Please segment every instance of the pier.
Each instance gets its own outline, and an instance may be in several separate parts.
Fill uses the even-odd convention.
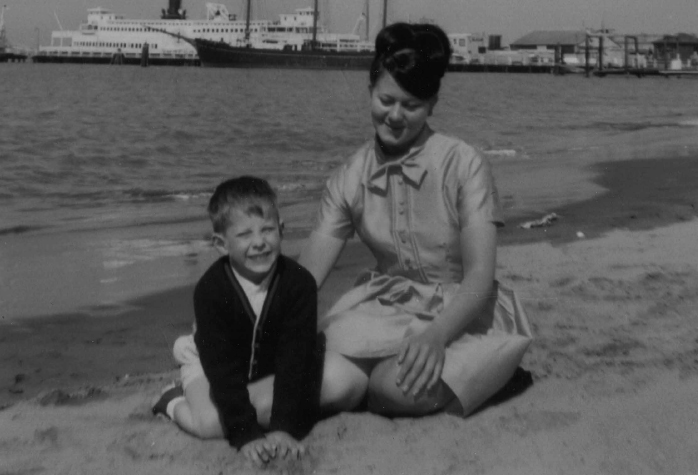
[[[498,73],[527,73],[550,74],[554,72],[555,65],[549,64],[489,64],[467,63],[455,63],[448,66],[448,71],[453,72],[469,72]]]
[[[0,53],[0,63],[11,62],[25,62],[28,58],[28,56],[24,54],[1,52]]]
[[[686,64],[688,69],[685,69],[680,53],[681,50],[678,37],[676,38],[675,59],[670,59],[672,55],[668,47],[667,37],[664,38],[661,54],[663,58],[663,67],[659,67],[659,62],[655,59],[653,67],[641,66],[638,55],[639,47],[637,35],[624,35],[624,59],[622,67],[604,67],[604,38],[608,35],[602,34],[587,34],[585,42],[585,65],[584,69],[587,77],[592,74],[597,77],[616,76],[634,76],[641,78],[646,76],[671,77],[698,77],[698,67],[691,67],[691,63],[687,59]],[[598,38],[598,55],[595,67],[591,63],[590,59],[591,43],[592,38]],[[631,40],[634,44],[635,60],[631,61],[630,46]]]

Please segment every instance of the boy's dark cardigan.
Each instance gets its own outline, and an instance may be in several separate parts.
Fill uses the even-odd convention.
[[[205,374],[210,382],[212,400],[219,410],[225,435],[231,445],[239,448],[248,442],[264,436],[264,429],[258,424],[256,412],[250,401],[247,387],[249,383],[269,375],[275,375],[273,390],[274,394],[269,431],[285,431],[298,440],[308,434],[318,415],[323,353],[317,334],[317,290],[315,280],[307,270],[294,261],[282,255],[278,259],[256,330],[254,349],[255,315],[247,298],[232,272],[227,255],[221,258],[209,268],[196,285],[194,295],[196,325],[195,340]]]

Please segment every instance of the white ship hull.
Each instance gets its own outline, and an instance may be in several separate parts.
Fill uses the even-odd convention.
[[[199,61],[195,48],[179,37],[199,38],[236,43],[245,37],[245,21],[236,19],[227,13],[226,6],[208,3],[207,8],[207,18],[198,20],[178,19],[131,20],[115,14],[104,8],[89,8],[87,22],[80,25],[80,29],[71,31],[63,30],[52,32],[51,46],[42,46],[33,58],[35,62],[108,63],[120,53],[124,64],[136,64],[140,63],[144,47],[147,43],[149,64],[181,65],[185,64],[198,65]],[[250,27],[251,34],[256,34],[266,31],[270,21],[252,21]],[[163,33],[172,32],[175,36]]]

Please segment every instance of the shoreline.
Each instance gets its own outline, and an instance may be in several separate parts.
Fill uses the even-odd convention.
[[[175,369],[170,347],[177,336],[188,332],[193,318],[193,282],[162,290],[156,290],[115,305],[99,305],[83,310],[8,321],[3,317],[0,323],[6,330],[0,340],[0,360],[5,362],[0,371],[0,408],[34,396],[45,390],[57,387],[75,387],[86,384],[107,384],[127,374],[144,374]],[[556,213],[561,217],[549,227],[520,229],[521,222],[540,217],[512,214],[499,232],[499,249],[537,243],[547,243],[557,246],[600,237],[617,229],[649,230],[695,219],[698,215],[698,190],[690,178],[698,175],[698,157],[667,159],[646,159],[606,162],[590,165],[596,174],[594,182],[609,190],[593,198],[546,211]],[[324,311],[349,287],[360,270],[373,265],[371,256],[356,239],[347,244],[340,260],[320,293],[319,310]],[[216,256],[212,251],[204,252],[199,249],[199,256],[188,259],[189,279],[194,282]],[[284,245],[284,253],[293,257],[300,252],[300,240]],[[132,279],[144,274],[138,271],[128,277]],[[578,238],[577,232],[585,234],[583,239]],[[169,260],[188,260],[178,257]]]
[[[698,256],[695,252],[695,237],[698,232],[698,191],[694,187],[698,158],[646,161],[598,164],[595,182],[610,190],[592,199],[552,209],[562,217],[548,228],[519,229],[520,222],[541,216],[510,216],[499,240],[497,279],[516,290],[530,317],[536,339],[521,365],[533,374],[534,384],[516,397],[490,404],[464,419],[442,414],[419,418],[386,418],[363,412],[337,414],[319,422],[306,440],[310,448],[306,459],[286,465],[274,464],[265,471],[255,469],[224,441],[199,441],[150,414],[150,405],[164,385],[179,377],[170,350],[176,336],[189,332],[192,319],[191,284],[133,299],[116,308],[104,308],[98,316],[74,313],[0,323],[0,472],[21,475],[40,473],[98,473],[108,467],[111,474],[259,474],[286,468],[289,473],[347,474],[462,473],[611,474],[621,473],[673,475],[694,472],[698,460],[691,449],[698,442],[695,394],[698,389],[698,329],[695,325],[698,291]],[[358,242],[351,242],[319,295],[321,312],[350,286],[359,270],[371,264],[370,256]]]
[[[506,246],[541,241],[549,241],[556,244],[568,243],[579,239],[577,233],[582,232],[586,238],[596,238],[614,229],[645,230],[691,220],[698,217],[698,190],[694,177],[698,177],[698,156],[671,158],[646,158],[594,163],[586,167],[594,173],[593,182],[606,190],[593,198],[547,209],[544,214],[555,212],[560,218],[551,226],[523,230],[517,227],[525,221],[541,218],[543,215],[513,215],[499,233],[499,244]]]
[[[363,475],[367,473],[444,475],[454,473],[541,474],[612,474],[669,475],[693,473],[698,461],[692,449],[698,441],[695,393],[698,389],[698,329],[694,326],[698,304],[698,255],[690,252],[698,227],[698,219],[648,231],[615,230],[602,237],[559,245],[543,242],[502,247],[500,254],[499,279],[517,290],[532,321],[535,339],[521,366],[533,373],[534,384],[512,398],[489,404],[465,419],[441,413],[421,418],[386,418],[365,412],[341,413],[318,422],[306,440],[310,450],[302,461],[256,469],[223,440],[201,441],[188,436],[171,423],[151,416],[151,402],[177,374],[171,361],[160,371],[124,374],[62,387],[56,378],[34,398],[24,398],[0,410],[0,471],[21,475],[40,473],[98,473],[108,466],[110,474],[143,475],[156,473],[217,475],[278,473]],[[100,344],[109,350],[80,355],[108,360],[110,354],[128,354],[142,364],[158,364],[160,357],[169,358],[169,351],[159,350],[154,331],[136,331],[142,342],[129,341],[130,334],[110,329]],[[57,349],[45,348],[56,365],[66,364]],[[165,293],[155,305],[175,305]],[[355,264],[349,261],[339,272],[348,275]],[[156,347],[149,357],[144,348]],[[349,285],[346,277],[337,284]],[[189,319],[181,328],[187,332]]]

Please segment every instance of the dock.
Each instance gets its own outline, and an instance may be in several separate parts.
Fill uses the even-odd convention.
[[[554,72],[555,66],[551,64],[539,65],[507,64],[499,64],[456,63],[448,65],[448,72],[472,72],[495,73],[527,73],[550,74]]]
[[[698,70],[668,70],[664,71],[659,71],[659,75],[669,78],[672,77],[676,77],[680,78],[683,77],[698,78]]]
[[[592,71],[593,75],[598,77],[613,76],[634,76],[638,77],[653,76],[657,76],[664,71],[654,68],[608,68],[600,70],[597,69]]]
[[[27,60],[28,56],[24,54],[1,52],[0,53],[0,63],[11,62],[24,62]]]

